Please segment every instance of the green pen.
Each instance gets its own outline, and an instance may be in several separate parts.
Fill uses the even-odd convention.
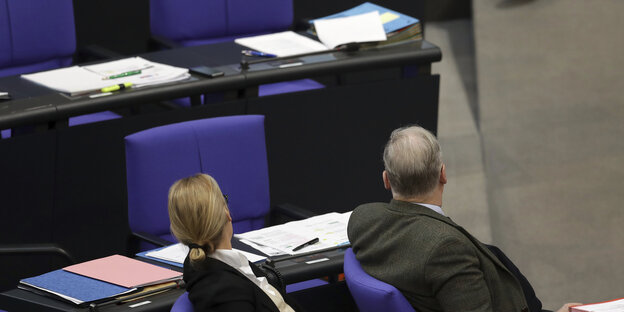
[[[114,85],[107,87],[103,88],[100,90],[102,93],[106,93],[120,90],[124,89],[129,88],[133,85],[131,84],[133,83],[127,82],[126,83]]]
[[[132,70],[134,71],[130,71],[111,76],[103,77],[102,80],[114,79],[119,78],[130,76],[140,74],[142,73],[142,70]]]

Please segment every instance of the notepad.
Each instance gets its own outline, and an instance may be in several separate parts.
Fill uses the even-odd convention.
[[[91,302],[113,297],[131,292],[137,289],[123,287],[59,269],[34,277],[22,279],[20,284],[45,292],[78,305],[84,303]],[[20,287],[27,290],[31,289]]]
[[[182,273],[123,256],[119,255],[114,255],[97,259],[66,267],[63,270],[121,286],[131,288],[146,286],[180,279],[182,278]]]

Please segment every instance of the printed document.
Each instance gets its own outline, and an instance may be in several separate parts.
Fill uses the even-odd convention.
[[[257,245],[271,248],[280,252],[280,254],[288,254],[293,255],[315,251],[319,251],[330,248],[349,244],[346,229],[351,212],[343,213],[332,212],[302,220],[294,221],[283,224],[235,235],[238,238],[243,242],[249,241],[253,243],[252,247],[257,248]],[[319,238],[319,242],[305,247],[297,251],[293,251],[294,248],[315,238]]]

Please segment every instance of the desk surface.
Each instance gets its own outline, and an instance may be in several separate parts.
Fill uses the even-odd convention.
[[[335,52],[297,58],[302,62],[300,66],[281,68],[270,61],[251,65],[247,71],[240,71],[241,46],[231,42],[175,49],[148,53],[141,56],[152,61],[183,67],[189,67],[204,65],[216,67],[225,72],[225,76],[212,79],[195,76],[186,81],[139,89],[131,89],[108,96],[96,98],[86,96],[70,97],[22,79],[18,76],[0,78],[0,90],[9,92],[14,100],[0,102],[0,129],[63,120],[73,116],[141,104],[168,100],[218,91],[239,90],[267,83],[292,80],[316,76],[342,73],[361,70],[370,70],[384,67],[427,64],[441,60],[440,49],[424,40],[391,47],[369,48],[365,50],[349,52]]]

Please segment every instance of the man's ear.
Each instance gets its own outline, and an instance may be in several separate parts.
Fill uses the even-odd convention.
[[[440,183],[445,184],[447,183],[447,178],[446,173],[445,166],[446,165],[442,164],[440,176]]]
[[[388,177],[387,172],[385,169],[382,173],[382,177],[385,189],[390,190],[391,190],[391,186]]]

